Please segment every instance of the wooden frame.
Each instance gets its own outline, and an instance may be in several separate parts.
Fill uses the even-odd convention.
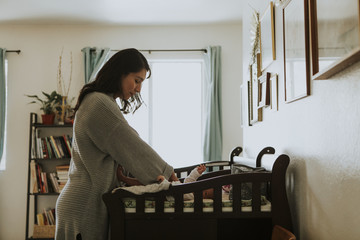
[[[270,104],[270,108],[274,111],[278,111],[278,74],[273,74],[270,78],[270,100],[271,98]]]
[[[252,101],[252,83],[251,78],[247,83],[248,99],[248,126],[252,126],[251,122],[253,118],[253,114]]]
[[[251,98],[250,100],[251,106],[250,106],[252,114],[252,118],[250,118],[250,123],[251,125],[257,122],[262,121],[262,108],[258,108],[259,100],[259,85],[258,78],[261,73],[260,66],[259,67],[260,59],[260,54],[258,53],[256,57],[256,59],[255,63],[251,64],[250,67],[250,80],[249,87],[251,90]]]
[[[285,102],[288,103],[310,95],[310,69],[309,46],[309,38],[308,33],[309,27],[308,0],[290,0],[283,6],[283,21],[284,27],[283,26],[284,65],[284,76]]]
[[[244,84],[241,84],[239,89],[240,93],[240,122],[241,124],[240,125],[242,129],[244,126],[244,108],[245,110],[244,104],[245,100],[244,102],[243,85]]]
[[[312,62],[312,74],[314,80],[320,80],[327,79],[356,62],[360,60],[360,0],[346,0],[333,2],[328,0],[312,0],[310,3],[310,19]]]
[[[259,101],[258,108],[260,108],[265,107],[270,105],[270,87],[269,83],[270,77],[270,72],[266,72],[261,76],[259,78]]]
[[[276,59],[275,46],[275,32],[274,13],[274,9],[273,2],[270,2],[269,6],[267,8],[260,19],[260,41],[261,63],[261,70],[264,71],[272,62],[272,61]]]

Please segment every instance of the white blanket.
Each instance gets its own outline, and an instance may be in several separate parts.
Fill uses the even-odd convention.
[[[156,183],[147,185],[143,185],[126,187],[120,187],[113,189],[112,193],[114,193],[116,190],[121,189],[131,192],[137,195],[141,195],[145,193],[153,193],[169,189],[169,188],[171,184],[168,180],[165,180],[160,183]]]

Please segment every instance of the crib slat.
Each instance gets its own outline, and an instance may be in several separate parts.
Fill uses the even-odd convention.
[[[162,213],[164,212],[164,196],[162,195],[160,195],[156,197],[155,202],[155,212]]]
[[[140,196],[136,198],[136,213],[144,213],[145,205],[145,198],[142,196]]]
[[[232,191],[233,208],[233,212],[237,213],[241,212],[241,205],[242,207],[241,198],[241,183],[237,183],[232,185]]]
[[[256,181],[252,183],[252,211],[255,212],[260,212],[261,207],[261,203],[260,186],[261,186],[260,182]]]
[[[213,204],[214,212],[222,212],[222,190],[221,186],[219,187],[214,188],[214,197],[213,201],[214,200]]]
[[[194,192],[194,212],[201,213],[203,210],[203,205],[202,192],[200,191],[196,192]]]
[[[183,194],[176,194],[175,197],[175,212],[178,213],[182,213],[183,211],[184,203]]]

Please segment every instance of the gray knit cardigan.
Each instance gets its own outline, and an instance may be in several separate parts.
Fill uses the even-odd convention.
[[[109,225],[106,207],[102,199],[102,195],[116,187],[117,183],[116,175],[117,165],[121,165],[144,184],[154,183],[158,174],[169,178],[173,170],[147,143],[142,140],[134,129],[129,126],[112,95],[95,92],[86,95],[76,114],[73,130],[73,141],[72,158],[70,162],[69,179],[57,200],[56,207],[56,240],[69,240],[76,239],[76,235],[80,233],[83,240],[97,240],[108,239]]]

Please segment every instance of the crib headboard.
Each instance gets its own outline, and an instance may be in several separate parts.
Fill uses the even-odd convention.
[[[261,150],[257,156],[255,161],[251,158],[240,156],[234,156],[234,164],[242,164],[253,167],[263,167],[268,171],[272,172],[271,183],[271,196],[273,197],[272,202],[272,211],[278,213],[273,215],[272,222],[273,220],[273,225],[279,225],[291,231],[292,231],[292,221],[286,191],[285,179],[286,177],[286,171],[290,161],[289,156],[284,154],[278,155],[275,154],[275,149],[272,147],[266,147]]]

